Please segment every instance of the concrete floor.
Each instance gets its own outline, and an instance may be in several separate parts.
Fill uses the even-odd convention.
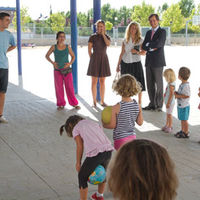
[[[59,127],[64,123],[67,117],[78,112],[67,105],[65,110],[60,111],[56,111],[52,68],[50,64],[45,60],[44,56],[48,48],[46,47],[37,47],[33,49],[26,48],[22,50],[23,60],[23,79],[17,77],[17,68],[16,51],[9,53],[10,67],[10,81],[6,100],[5,111],[5,115],[10,122],[7,124],[0,124],[0,200],[79,200],[77,180],[77,174],[75,168],[75,144],[73,140],[64,135],[60,137],[58,131]],[[180,200],[200,200],[200,145],[198,142],[200,139],[200,113],[197,107],[200,100],[197,95],[199,85],[199,61],[198,56],[200,47],[166,47],[166,58],[168,67],[173,67],[176,72],[182,65],[190,67],[192,74],[190,80],[192,92],[191,101],[191,113],[189,122],[190,126],[191,136],[190,140],[184,139],[177,139],[171,134],[166,134],[159,130],[163,126],[165,119],[165,112],[144,112],[144,125],[141,127],[137,127],[137,138],[147,138],[158,142],[166,147],[175,163],[180,184],[177,199]],[[79,66],[79,94],[77,97],[82,108],[78,113],[82,114],[94,120],[100,120],[102,107],[98,105],[98,109],[91,108],[92,100],[90,89],[91,79],[85,75],[87,70],[88,63],[87,48],[83,47],[78,49],[79,58],[78,62]],[[121,48],[111,47],[108,51],[112,73],[112,77],[107,79],[106,86],[106,103],[110,104],[114,104],[121,99],[112,92],[111,85],[115,75],[115,69]],[[177,119],[176,109],[174,109],[174,133],[180,129],[180,123]],[[143,106],[148,105],[148,99],[146,91],[143,96]],[[105,199],[109,200],[113,199],[111,193],[105,191]],[[96,186],[89,186],[89,193],[91,194],[96,190]],[[105,130],[106,133],[112,142],[112,131]],[[177,87],[180,82],[177,80]]]

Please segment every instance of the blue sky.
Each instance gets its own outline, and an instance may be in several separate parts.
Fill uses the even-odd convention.
[[[29,12],[32,18],[37,19],[40,15],[41,12],[44,16],[49,15],[49,9],[51,4],[52,6],[53,12],[62,11],[68,11],[70,8],[70,0],[39,0],[41,1],[35,0],[21,0],[21,6],[23,6],[29,8]],[[101,0],[101,4],[104,5],[102,4],[110,3],[112,8],[119,8],[125,5],[126,6],[131,8],[135,5],[141,4],[143,0]],[[77,0],[77,11],[85,12],[91,8],[92,8],[93,4],[93,0]],[[181,0],[155,0],[147,1],[147,0],[144,2],[151,4],[156,8],[160,5],[163,5],[166,1],[170,6],[172,3],[176,3],[180,1]],[[15,7],[15,0],[0,0],[0,6],[4,6]],[[195,4],[200,4],[200,0],[194,0]]]

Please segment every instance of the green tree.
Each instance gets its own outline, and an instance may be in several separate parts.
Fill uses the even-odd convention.
[[[186,18],[187,18],[191,15],[192,11],[195,7],[194,2],[193,0],[181,0],[179,3],[182,15]]]
[[[64,31],[65,24],[66,20],[65,14],[62,12],[56,12],[58,13],[53,13],[50,17],[50,24],[52,31],[56,32],[60,31]]]
[[[101,19],[105,21],[109,20],[108,19],[108,15],[110,14],[111,6],[108,2],[107,4],[104,4],[101,9]]]
[[[21,22],[22,30],[25,31],[25,25],[29,24],[27,23],[32,23],[33,21],[29,15],[28,12],[28,8],[24,7],[22,7],[20,11],[20,18]],[[15,29],[17,29],[17,20],[16,13],[15,11],[14,17],[12,22],[14,25]]]
[[[125,6],[124,6],[120,8],[118,15],[119,17],[120,22],[121,20],[122,25],[127,26],[128,22],[129,24],[129,18],[130,20],[133,13],[133,9],[130,9]]]
[[[194,25],[192,20],[193,18],[193,17],[197,15],[198,16],[200,16],[200,12],[199,14],[200,8],[200,3],[195,10],[195,7],[192,11],[192,13],[189,17],[188,20],[191,20],[188,25],[188,29],[195,33],[199,33],[200,31],[200,25],[195,24]],[[200,20],[198,23],[200,24]]]
[[[161,14],[169,8],[167,7],[169,7],[167,3],[162,4],[164,5],[158,7],[158,13]]]
[[[77,25],[80,26],[87,27],[87,23],[88,25],[87,20],[87,15],[84,13],[79,12],[77,15]]]
[[[172,32],[177,32],[184,28],[185,25],[184,18],[181,13],[180,7],[178,3],[177,4],[173,4],[164,12],[162,17],[161,26],[166,26],[170,27]]]
[[[145,2],[142,2],[142,5],[137,5],[134,7],[134,11],[131,17],[133,21],[135,21],[139,23],[140,23],[141,26],[149,26],[149,23],[148,18],[150,14],[154,13],[155,9],[151,6],[153,5],[146,4]]]

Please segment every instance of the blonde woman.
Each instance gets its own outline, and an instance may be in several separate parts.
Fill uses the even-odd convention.
[[[110,167],[110,171],[108,181],[109,188],[113,194],[113,198],[120,200],[173,200],[176,198],[178,185],[178,180],[175,171],[175,166],[166,149],[160,145],[152,141],[147,140],[143,139],[139,139],[130,142],[124,145],[117,153],[116,157],[114,161]]]
[[[126,74],[121,76],[119,80],[114,84],[113,89],[118,94],[121,96],[121,102],[117,103],[116,105],[112,106],[112,115],[110,123],[106,124],[102,121],[103,125],[104,128],[113,129],[114,129],[113,132],[114,146],[117,151],[121,146],[130,141],[136,139],[135,124],[136,122],[140,127],[143,123],[143,118],[141,106],[133,99],[132,100],[132,96],[134,96],[141,92],[141,88],[140,85],[134,77],[128,74]]]
[[[140,83],[142,87],[142,91],[145,91],[145,85],[143,69],[141,62],[141,55],[145,55],[145,51],[141,49],[141,46],[143,42],[143,40],[141,36],[140,26],[139,24],[135,22],[131,22],[127,27],[126,29],[125,38],[122,43],[122,47],[118,62],[116,72],[121,71],[121,74],[129,74],[134,76]],[[139,93],[138,98],[138,103],[141,104],[142,93]]]

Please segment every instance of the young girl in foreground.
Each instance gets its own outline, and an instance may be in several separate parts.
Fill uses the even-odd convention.
[[[80,192],[80,196],[81,200],[87,200],[88,186],[87,182],[88,178],[98,165],[103,165],[105,170],[110,160],[113,149],[111,143],[104,133],[101,126],[97,123],[93,121],[89,120],[77,115],[69,117],[64,125],[60,127],[60,134],[61,136],[65,128],[68,136],[74,138],[77,146],[76,151],[76,169],[78,173],[79,186]],[[96,200],[104,200],[103,195],[104,190],[105,186],[105,181],[98,185],[98,192],[94,193],[91,197],[91,199]],[[83,163],[81,162],[83,153],[84,150],[86,157]]]
[[[175,169],[174,164],[165,148],[154,142],[149,140],[139,139],[130,142],[122,146],[118,152],[114,161],[110,167],[111,167],[108,179],[108,184],[109,188],[113,194],[113,198],[120,200],[174,200],[176,196],[176,192],[178,185],[178,181],[177,177],[175,173]]]
[[[133,76],[126,74],[127,75],[122,75],[116,83],[113,88],[122,98],[121,102],[117,103],[116,105],[112,106],[112,117],[110,123],[108,124],[103,123],[104,128],[113,129],[114,129],[113,132],[114,146],[117,151],[124,143],[136,139],[135,126],[135,121],[140,127],[143,123],[143,119],[141,105],[137,105],[139,104],[133,99],[131,97],[138,94],[140,91],[141,93],[141,88],[139,84]]]
[[[162,131],[169,133],[171,133],[173,128],[172,125],[173,120],[172,115],[173,110],[175,103],[175,98],[174,94],[176,83],[175,84],[176,76],[173,70],[171,69],[166,69],[164,72],[163,76],[164,76],[168,84],[165,91],[164,96],[164,101],[166,105],[166,112],[167,116],[166,119],[166,123],[164,127],[163,126]]]
[[[70,67],[74,61],[75,60],[75,56],[70,46],[65,44],[65,33],[61,31],[59,31],[56,36],[57,42],[57,44],[52,46],[49,50],[46,55],[46,59],[53,65],[54,69],[54,79],[55,87],[57,102],[57,108],[58,110],[62,110],[66,104],[66,102],[64,96],[64,86],[65,88],[68,100],[70,105],[77,109],[80,109],[80,106],[78,106],[78,101],[75,96],[74,92],[73,83],[73,79],[72,72],[69,72],[69,73],[65,75],[60,72]],[[51,60],[50,56],[53,52],[54,53],[55,61]],[[70,55],[71,57],[71,61],[69,62],[68,56]]]

